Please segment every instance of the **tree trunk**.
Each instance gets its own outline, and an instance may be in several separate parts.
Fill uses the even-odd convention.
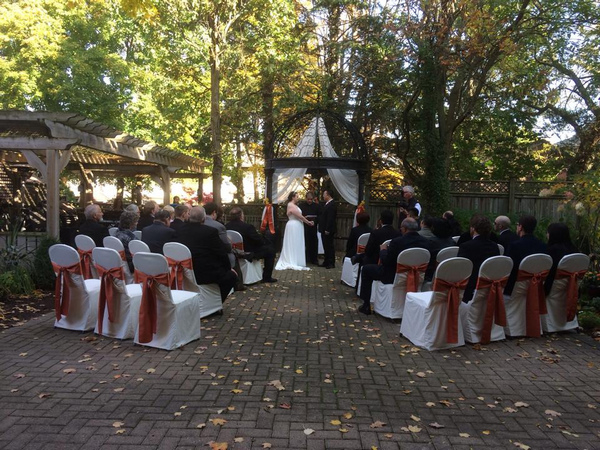
[[[220,51],[215,21],[214,16],[211,21],[211,36],[212,46],[210,54],[211,86],[211,150],[213,161],[213,171],[212,175],[213,181],[213,201],[220,205],[221,201],[221,190],[223,167],[223,161],[221,145],[221,129],[220,106]]]
[[[236,163],[234,180],[233,180],[236,187],[236,192],[235,197],[238,203],[244,203],[245,192],[244,191],[244,173],[242,165],[243,156],[241,138],[238,136],[235,143],[236,147]]]

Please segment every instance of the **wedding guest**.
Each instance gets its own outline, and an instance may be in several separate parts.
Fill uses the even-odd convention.
[[[346,247],[346,257],[351,258],[356,255],[357,251],[357,246],[359,237],[363,234],[367,233],[371,233],[372,229],[368,224],[370,220],[370,215],[366,212],[362,212],[356,215],[356,220],[358,225],[352,228],[349,235]]]
[[[140,214],[140,210],[138,206],[138,205],[131,203],[133,204],[129,204],[125,209],[125,211],[127,211],[134,212],[138,217],[139,220]]]
[[[452,231],[450,223],[446,219],[440,218],[433,218],[431,229],[433,237],[429,239],[431,245],[430,251],[431,253],[431,260],[424,277],[425,281],[431,281],[435,272],[437,256],[440,250],[444,248],[456,246],[456,244],[452,238]]]
[[[392,211],[388,210],[383,210],[380,214],[380,218],[379,220],[381,225],[379,228],[372,230],[366,246],[365,253],[361,255],[356,255],[354,263],[358,262],[364,265],[371,264],[377,264],[379,260],[380,247],[383,242],[397,237],[400,233],[392,225],[394,218]]]
[[[169,221],[170,223],[173,221],[175,213],[175,211],[173,207],[169,205],[167,205],[163,207],[163,210],[168,211],[170,215]]]
[[[398,203],[398,212],[399,224],[401,224],[404,219],[409,216],[408,211],[411,208],[416,208],[418,211],[417,218],[420,214],[422,209],[419,200],[414,196],[415,192],[413,187],[409,185],[403,187],[402,192],[403,200]]]
[[[314,226],[304,225],[304,234],[306,250],[306,262],[311,264],[318,265],[318,237],[317,233],[318,229],[318,222],[320,207],[314,200],[314,196],[312,192],[308,192],[305,197],[305,201],[299,204],[302,214],[308,221],[312,221]]]
[[[428,239],[431,239],[435,237],[432,230],[433,220],[434,220],[432,216],[427,215],[423,219],[420,224],[421,229],[418,233],[422,236]]]
[[[218,212],[220,207],[214,202],[209,202],[204,205],[204,208],[206,215],[204,222],[205,225],[215,228],[218,232],[219,237],[223,242],[227,252],[229,260],[231,264],[231,268],[235,268],[235,256],[232,252],[232,246],[230,241],[227,235],[227,230],[224,224],[218,221],[217,220]]]
[[[495,218],[494,225],[495,230],[499,233],[498,238],[498,243],[502,245],[506,251],[512,242],[516,241],[519,238],[516,233],[511,230],[511,222],[509,217],[501,215]]]
[[[443,214],[443,218],[447,220],[450,225],[451,229],[451,235],[452,237],[456,236],[460,236],[462,233],[461,227],[459,223],[454,216],[453,212],[451,211],[447,211]]]
[[[183,205],[179,205],[175,207],[175,219],[171,222],[170,227],[176,231],[180,231],[179,230],[189,218],[190,212],[190,207],[184,204]]]
[[[160,210],[155,214],[155,218],[152,225],[144,227],[142,231],[142,241],[148,245],[152,253],[156,253],[163,254],[163,247],[165,243],[175,241],[177,233],[174,229],[170,228],[170,213],[164,210]]]
[[[322,238],[324,253],[324,261],[321,266],[327,269],[335,268],[335,235],[337,231],[337,204],[333,198],[330,191],[324,189],[323,194],[323,200],[325,203],[323,207],[318,227]]]
[[[554,280],[559,262],[564,256],[579,252],[577,248],[572,244],[569,229],[567,225],[563,223],[551,223],[547,229],[547,236],[548,240],[547,247],[547,253],[552,257],[553,263],[544,285],[545,293],[549,294]]]
[[[93,239],[97,247],[102,247],[104,237],[109,236],[108,228],[100,223],[103,217],[103,213],[99,205],[95,204],[91,204],[86,207],[84,211],[84,215],[85,219],[79,228],[78,234],[86,235]]]
[[[137,239],[133,231],[136,230],[139,217],[135,212],[126,210],[120,215],[118,230],[115,236],[117,238],[122,242],[125,252],[127,262],[132,273],[134,269],[132,260],[132,256],[129,249],[129,243],[133,240]]]
[[[158,204],[154,201],[149,201],[145,203],[145,204],[138,223],[138,230],[142,230],[146,227],[153,224],[156,214],[159,210]]]

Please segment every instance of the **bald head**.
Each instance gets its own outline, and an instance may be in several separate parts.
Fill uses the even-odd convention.
[[[91,204],[86,207],[84,211],[84,215],[87,220],[91,220],[100,221],[102,218],[102,212],[100,206],[96,204]]]
[[[199,206],[195,206],[191,208],[190,213],[189,222],[196,223],[204,223],[206,216],[206,214],[204,208]]]
[[[507,229],[510,229],[511,223],[509,217],[502,215],[500,215],[495,219],[494,224],[495,230],[500,232]]]

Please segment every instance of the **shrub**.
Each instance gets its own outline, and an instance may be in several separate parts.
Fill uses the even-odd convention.
[[[578,315],[578,320],[579,324],[584,330],[589,331],[593,331],[600,328],[600,316],[592,311],[580,311]]]
[[[61,242],[49,236],[45,236],[41,241],[34,255],[33,268],[35,275],[35,284],[38,289],[51,290],[54,288],[55,280],[55,275],[49,255],[48,250],[51,246]]]
[[[18,267],[0,274],[0,295],[4,298],[13,295],[30,295],[33,291],[35,287],[29,272],[24,267]]]

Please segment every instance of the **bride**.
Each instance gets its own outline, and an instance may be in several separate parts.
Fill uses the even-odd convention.
[[[302,214],[301,209],[297,206],[298,200],[298,195],[295,191],[288,195],[287,215],[289,219],[285,227],[282,251],[276,266],[274,270],[283,270],[287,269],[298,270],[310,270],[306,266],[304,228],[304,224],[314,227],[314,222],[307,220]]]

